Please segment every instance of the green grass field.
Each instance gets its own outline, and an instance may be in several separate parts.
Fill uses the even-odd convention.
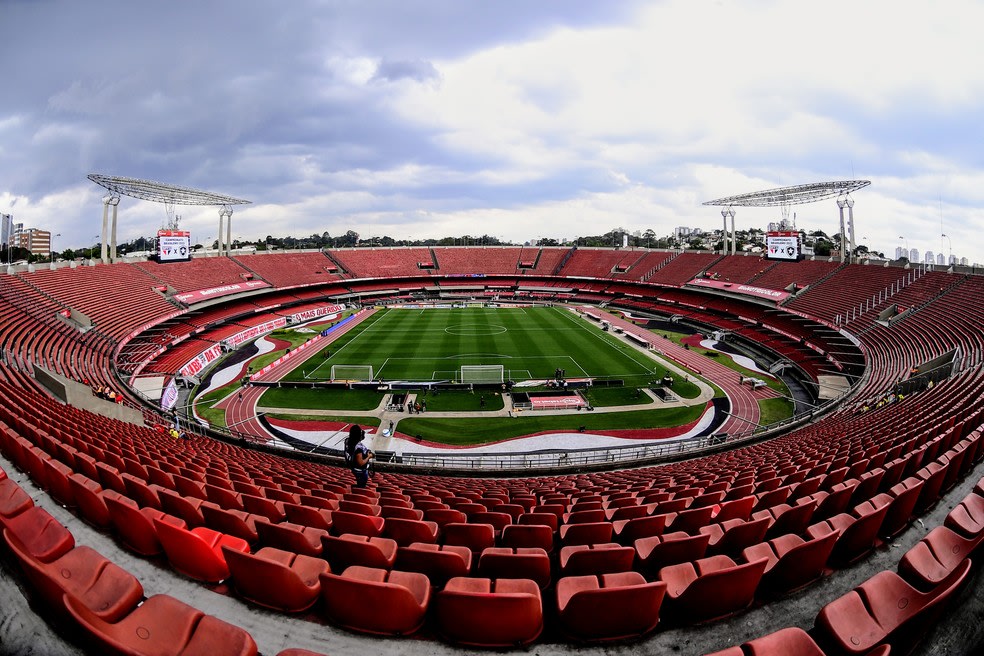
[[[627,345],[564,308],[461,308],[416,310],[394,309],[380,310],[372,319],[352,330],[345,341],[330,346],[330,358],[320,354],[288,377],[297,380],[330,380],[332,365],[372,365],[376,380],[436,381],[459,379],[461,365],[503,365],[507,379],[517,381],[552,378],[556,368],[564,369],[568,378],[597,377],[620,378],[628,385],[645,385],[661,370],[654,361],[634,347]]]

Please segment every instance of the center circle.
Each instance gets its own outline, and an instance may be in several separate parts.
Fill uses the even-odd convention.
[[[488,336],[502,334],[508,331],[506,327],[494,324],[484,325],[477,325],[457,324],[449,326],[444,329],[446,333],[454,335],[465,336]]]

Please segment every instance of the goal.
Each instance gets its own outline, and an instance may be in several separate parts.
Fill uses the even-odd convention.
[[[374,380],[374,375],[372,365],[340,365],[332,365],[331,370],[331,380],[349,380],[370,381]]]
[[[460,381],[463,383],[500,383],[504,382],[504,369],[503,365],[462,365],[460,368]]]

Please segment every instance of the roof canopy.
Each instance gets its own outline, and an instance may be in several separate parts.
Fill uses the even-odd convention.
[[[871,184],[869,180],[846,180],[840,181],[821,182],[784,187],[726,197],[704,202],[704,206],[716,206],[783,207],[791,205],[811,203],[827,198],[854,192]]]
[[[220,206],[231,205],[250,204],[251,201],[205,191],[164,183],[133,178],[95,174],[89,174],[87,178],[112,192],[154,202],[159,202],[168,205],[213,205]]]

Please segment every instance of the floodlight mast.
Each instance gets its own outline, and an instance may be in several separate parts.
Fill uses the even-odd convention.
[[[227,222],[226,229],[227,254],[231,254],[231,218],[233,205],[251,204],[251,201],[220,194],[165,183],[126,177],[91,174],[87,178],[111,192],[103,198],[104,207],[103,218],[101,260],[104,264],[116,260],[116,240],[117,208],[122,194],[143,200],[162,203],[168,220],[167,225],[176,227],[175,205],[211,205],[220,207],[220,227],[218,239],[221,248],[222,240],[222,222],[224,218]],[[111,243],[107,244],[108,218],[108,208],[113,207]]]
[[[726,197],[704,202],[704,206],[720,206],[726,208],[721,215],[729,212],[732,219],[732,254],[736,253],[736,238],[733,220],[734,212],[732,206],[755,207],[779,207],[784,222],[788,220],[789,206],[815,202],[836,196],[840,214],[841,255],[842,261],[852,261],[855,247],[855,236],[853,214],[854,201],[849,195],[871,184],[870,180],[845,180],[804,184],[784,187]],[[843,210],[845,206],[848,210],[848,228],[845,232]],[[727,254],[727,215],[725,221],[725,247],[723,251]]]

